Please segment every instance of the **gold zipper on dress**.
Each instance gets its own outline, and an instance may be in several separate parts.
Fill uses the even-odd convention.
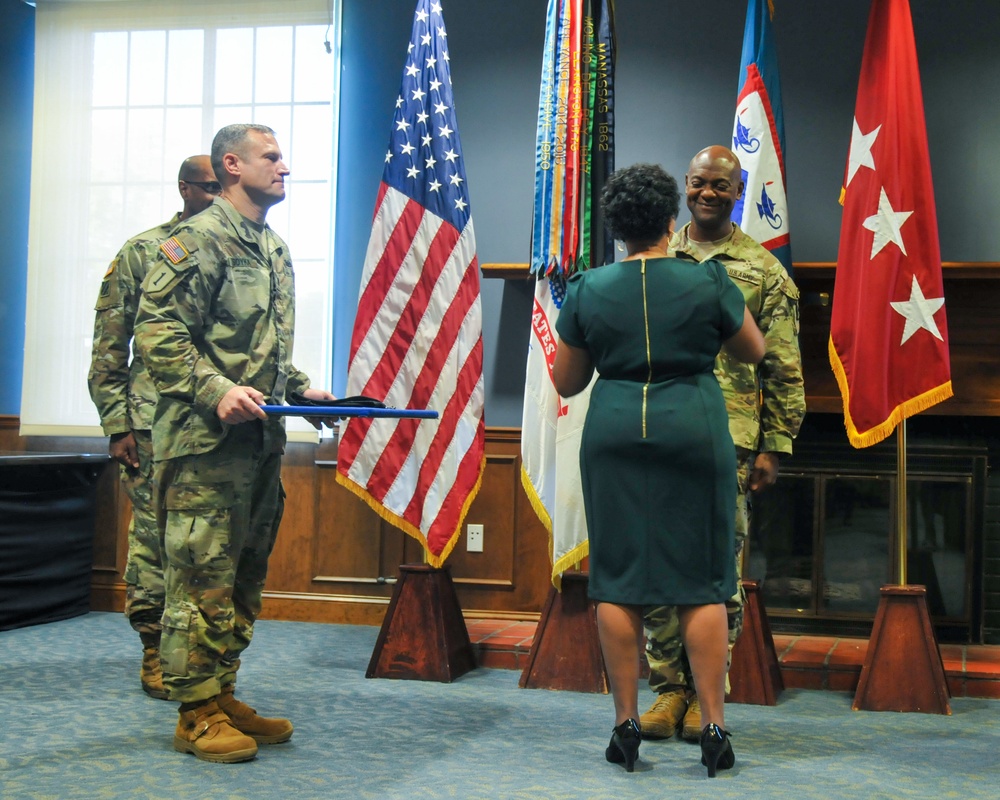
[[[647,380],[643,387],[642,414],[642,438],[646,439],[646,421],[647,395],[652,376],[651,359],[651,352],[648,319],[648,312],[646,288],[646,259],[642,257],[641,262],[642,286],[646,349],[648,373]]]

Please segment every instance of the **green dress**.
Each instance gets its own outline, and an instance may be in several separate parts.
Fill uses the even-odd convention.
[[[741,328],[746,303],[719,261],[709,260],[699,264],[670,258],[625,261],[593,269],[570,278],[556,328],[564,343],[588,350],[599,377],[592,390],[581,446],[582,483],[590,546],[590,598],[620,604],[651,606],[725,602],[735,593],[734,524],[736,461],[723,396],[712,370],[722,343]]]

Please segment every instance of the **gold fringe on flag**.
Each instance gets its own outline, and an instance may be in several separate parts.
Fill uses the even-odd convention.
[[[828,342],[828,349],[831,366],[834,373],[843,399],[844,419],[849,441],[854,448],[863,448],[879,443],[888,437],[900,422],[925,410],[953,396],[953,388],[950,380],[908,400],[895,407],[886,419],[878,425],[863,432],[858,430],[850,414],[850,388],[844,368],[831,336]]]

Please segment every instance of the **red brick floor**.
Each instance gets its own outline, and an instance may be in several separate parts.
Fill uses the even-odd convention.
[[[779,662],[785,687],[855,692],[868,646],[868,639],[778,634],[774,636],[775,649]],[[976,697],[1000,699],[1000,646],[964,645],[944,644],[940,649],[950,692],[953,697]],[[480,665],[485,667],[523,670],[526,665],[536,626],[535,622],[498,619],[467,619],[467,629]]]

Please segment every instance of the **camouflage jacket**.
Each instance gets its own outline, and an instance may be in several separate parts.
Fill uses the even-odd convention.
[[[141,284],[151,263],[155,260],[159,244],[167,238],[181,216],[179,212],[169,221],[129,239],[114,258],[103,278],[96,306],[91,367],[88,376],[89,391],[99,413],[104,434],[109,435],[151,428],[156,404],[156,392],[142,359],[137,353],[133,353],[130,362],[130,349]]]
[[[765,356],[759,365],[744,364],[721,352],[716,361],[715,371],[726,401],[731,434],[736,445],[752,451],[789,454],[804,417],[806,405],[799,347],[798,290],[780,262],[769,252],[734,224],[734,235],[708,256],[723,263],[730,277],[743,293],[746,303],[763,334],[766,346]],[[705,260],[688,239],[688,223],[671,239],[671,247],[677,257]]]
[[[206,210],[177,226],[172,237],[160,245],[158,258],[143,283],[135,331],[136,343],[147,365],[159,395],[153,427],[154,454],[157,461],[214,450],[230,427],[219,420],[215,411],[223,396],[236,385],[250,386],[261,392],[269,404],[282,404],[287,392],[308,389],[308,378],[291,364],[294,326],[294,276],[287,246],[269,227],[252,224],[222,197]],[[271,417],[265,422],[279,446],[285,443],[283,417]]]

